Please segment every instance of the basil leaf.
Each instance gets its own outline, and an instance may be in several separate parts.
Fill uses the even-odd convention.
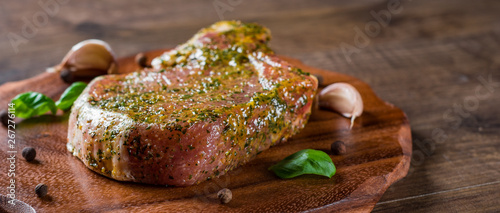
[[[50,110],[54,115],[57,111],[57,109],[53,100],[50,98],[40,93],[36,92],[27,92],[18,95],[11,100],[11,102],[14,106],[16,113],[17,117],[25,118],[29,118],[34,116],[38,116],[44,114]]]
[[[287,157],[278,163],[268,168],[272,170],[275,174],[281,178],[286,179],[291,178],[305,174],[313,174],[325,176],[330,178],[336,173],[336,169],[329,155],[322,151],[310,149],[304,149],[293,154]]]
[[[70,108],[79,96],[83,91],[86,88],[87,84],[82,82],[76,82],[71,85],[71,86],[67,88],[61,96],[59,100],[55,103],[58,109],[66,110]]]

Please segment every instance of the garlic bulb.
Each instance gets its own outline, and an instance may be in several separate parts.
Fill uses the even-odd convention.
[[[52,68],[49,68],[48,71],[53,72],[60,72],[63,70],[69,70],[74,76],[83,77],[95,77],[100,75],[117,73],[117,61],[111,48],[105,41],[94,39],[82,41],[72,47],[70,51],[65,56],[60,64]]]
[[[363,110],[363,102],[360,94],[354,87],[349,84],[345,83],[335,83],[328,86],[321,91],[319,95],[319,104],[321,108],[325,108],[339,113],[345,117],[351,118],[351,128],[356,117],[358,117],[362,114]]]

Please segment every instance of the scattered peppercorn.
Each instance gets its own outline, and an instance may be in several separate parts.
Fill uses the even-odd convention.
[[[219,199],[222,204],[225,204],[231,201],[232,197],[232,193],[231,190],[230,190],[226,188],[222,189],[217,193],[217,195]]]
[[[35,187],[35,191],[38,197],[41,197],[39,198],[46,196],[48,192],[48,188],[47,185],[43,184],[39,184]]]
[[[135,58],[135,61],[139,66],[144,68],[145,67],[149,67],[149,65],[147,63],[147,58],[144,53],[138,53]]]
[[[320,86],[323,85],[324,81],[324,78],[320,75],[316,74],[312,74],[317,78],[318,82],[319,87]]]
[[[0,113],[0,115],[1,121],[4,126],[8,126],[9,117],[8,115],[8,111],[6,110],[2,110]]]
[[[101,70],[95,69],[81,69],[76,71],[74,70],[64,69],[60,71],[60,76],[63,81],[67,83],[73,83],[77,81],[90,81],[96,77],[102,75]]]
[[[346,153],[347,152],[346,147],[344,143],[345,142],[339,141],[335,141],[335,142],[331,144],[331,150],[334,155],[342,155]]]
[[[34,160],[36,156],[36,150],[32,147],[25,147],[22,151],[22,155],[26,160],[27,161],[29,162]]]
[[[63,81],[67,83],[71,83],[74,82],[74,78],[71,71],[67,69],[63,69],[60,73],[60,76]]]

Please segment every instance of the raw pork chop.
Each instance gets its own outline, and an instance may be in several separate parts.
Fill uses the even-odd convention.
[[[70,117],[67,149],[92,170],[116,180],[182,186],[195,184],[224,174],[230,170],[249,161],[259,153],[278,143],[285,141],[305,126],[317,87],[317,80],[307,73],[276,56],[267,46],[270,36],[269,30],[257,24],[247,24],[234,21],[226,21],[217,23],[200,31],[186,43],[154,59],[153,67],[128,74],[102,76],[93,80],[74,104]]]

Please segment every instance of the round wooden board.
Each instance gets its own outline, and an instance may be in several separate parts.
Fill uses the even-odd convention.
[[[365,110],[362,116],[356,119],[354,126],[350,131],[350,120],[332,112],[321,110],[314,114],[305,128],[287,142],[271,148],[259,154],[257,158],[219,178],[188,187],[168,187],[115,181],[92,172],[66,150],[67,122],[69,113],[58,112],[56,116],[48,115],[24,120],[16,119],[16,162],[15,175],[16,198],[33,206],[38,212],[106,212],[110,211],[169,212],[191,212],[195,211],[218,212],[226,211],[237,212],[291,212],[311,210],[316,211],[369,212],[389,186],[406,175],[410,164],[411,148],[411,136],[409,123],[406,116],[400,109],[379,99],[368,85],[353,77],[306,66],[294,59],[283,57],[306,71],[323,76],[325,85],[337,82],[347,82],[359,89],[365,105]],[[337,173],[330,179],[324,177],[308,175],[286,180],[280,179],[271,172],[267,168],[289,155],[305,148],[321,150],[329,153],[337,169]],[[11,98],[22,92],[37,91],[57,99],[68,86],[57,74],[45,72],[35,77],[18,82],[6,83],[0,87],[0,109],[5,110]],[[6,176],[8,165],[7,127],[1,126],[0,136],[4,142],[0,147],[1,167],[3,176],[0,180],[2,187],[0,194],[6,194],[10,179]],[[347,143],[347,154],[339,156],[331,155],[330,144],[338,139]],[[133,56],[119,59],[120,72],[130,72],[138,69]],[[216,198],[216,192],[222,188],[232,189],[233,198],[230,203],[222,205]],[[29,163],[22,159],[21,150],[29,145],[37,149],[37,161]],[[38,198],[33,191],[38,183],[45,183],[49,189],[49,196]],[[163,50],[147,52],[148,58],[159,55]]]

